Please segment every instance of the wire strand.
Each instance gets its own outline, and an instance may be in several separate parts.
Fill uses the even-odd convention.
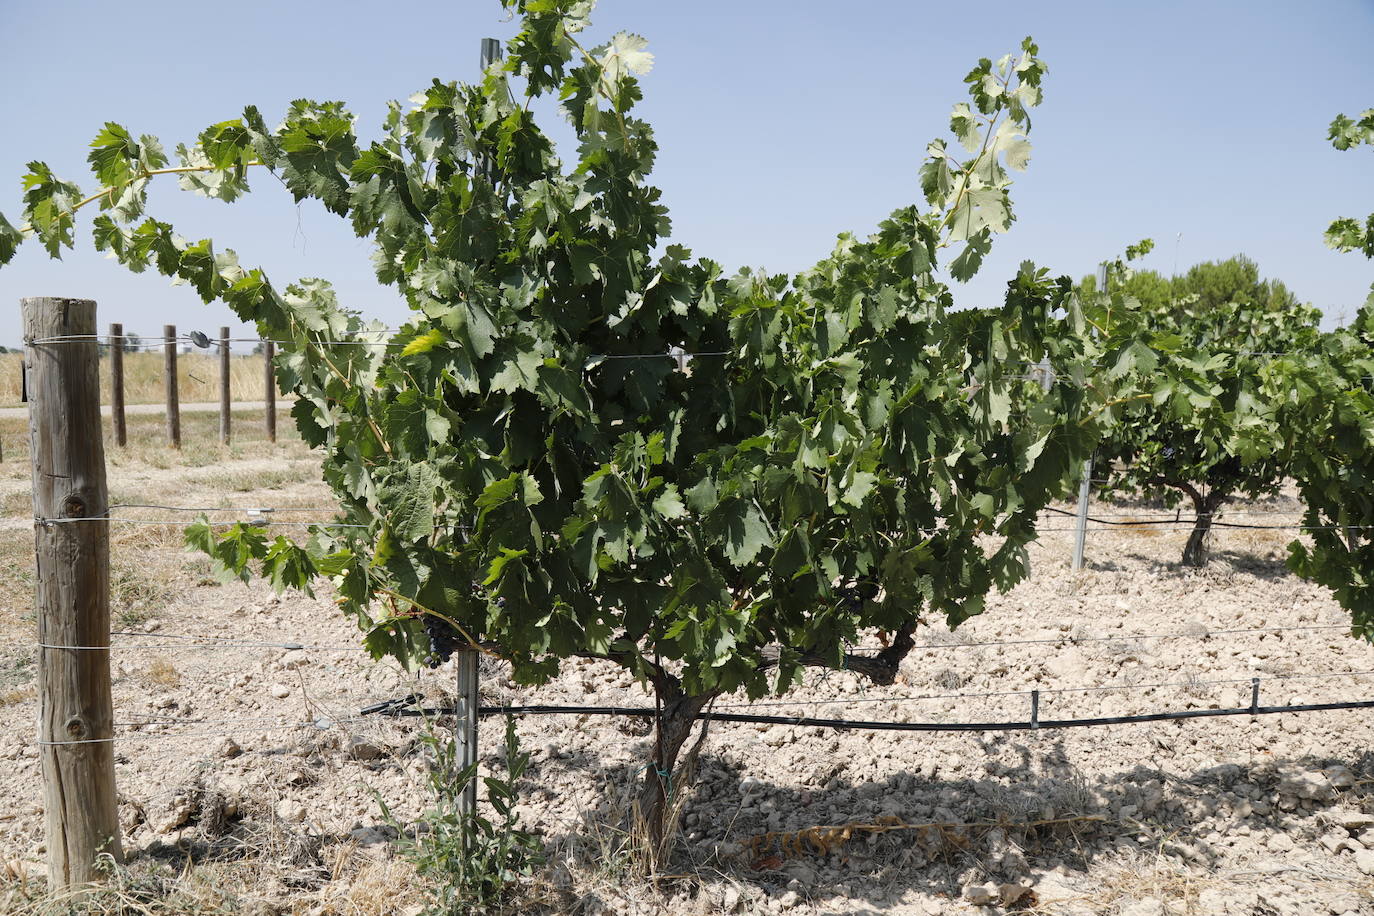
[[[865,697],[831,700],[766,701],[758,703],[718,704],[719,709],[766,708],[778,707],[921,702],[949,700],[1002,698],[1015,696],[1048,695],[1100,692],[1123,692],[1182,687],[1194,688],[1203,687],[1301,680],[1320,680],[1369,676],[1374,675],[1374,669],[1320,674],[1302,675],[1279,675],[1208,680],[1190,680],[1096,685],[1084,687],[1040,688],[972,693],[961,693],[892,697]]]
[[[226,642],[198,644],[184,642],[152,645],[120,645],[100,646],[34,643],[35,647],[41,649],[79,651],[166,651],[190,649],[209,650],[242,649],[272,649],[316,651],[358,652],[369,651],[363,646],[341,646],[263,642],[238,641]],[[154,633],[148,636],[159,636]]]
[[[1135,633],[1116,636],[1098,635],[1077,637],[1069,635],[1020,640],[1006,640],[975,642],[928,643],[913,646],[911,651],[958,650],[1031,645],[1082,644],[1100,642],[1130,642],[1134,641],[1188,639],[1203,640],[1225,635],[1250,635],[1339,630],[1349,631],[1350,626],[1342,624],[1319,624],[1281,627],[1226,629],[1200,632]],[[172,650],[185,648],[206,649],[250,648],[275,648],[287,650],[348,651],[367,651],[364,646],[344,646],[316,645],[299,642],[271,642],[243,641],[230,637],[183,634],[168,634],[159,632],[111,631],[111,636],[183,641],[175,645],[118,645],[100,646],[35,643],[37,648],[83,651]],[[878,649],[856,648],[848,654],[882,651]]]
[[[153,509],[184,512],[236,512],[251,513],[256,512],[267,513],[308,511],[319,512],[330,512],[339,511],[339,507],[267,507],[263,506],[241,507],[195,507],[137,503],[116,503],[109,506],[110,510],[121,509]]]
[[[186,525],[185,519],[147,519],[113,516],[47,518],[36,516],[34,520],[36,524],[49,525],[83,522],[115,522],[127,524],[136,524],[177,527]],[[264,524],[256,527],[318,527],[364,529],[369,529],[371,525],[323,520],[289,520],[285,521],[263,520]],[[206,521],[210,526],[228,526],[242,523],[227,521]]]

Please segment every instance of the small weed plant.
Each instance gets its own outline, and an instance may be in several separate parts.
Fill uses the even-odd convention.
[[[509,901],[522,878],[530,878],[545,859],[539,836],[520,827],[514,808],[517,800],[516,786],[529,764],[529,755],[520,749],[512,718],[507,718],[505,736],[505,774],[482,779],[494,817],[462,813],[462,798],[465,787],[477,777],[476,765],[458,768],[455,741],[430,731],[422,738],[436,756],[436,762],[427,779],[436,803],[419,818],[412,835],[408,835],[383,801],[379,799],[385,820],[398,831],[400,848],[427,884],[433,902],[425,911],[426,916],[451,916],[488,912]]]

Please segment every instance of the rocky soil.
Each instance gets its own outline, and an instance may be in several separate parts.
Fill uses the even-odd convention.
[[[666,879],[638,879],[618,833],[625,800],[641,779],[650,735],[646,721],[581,716],[522,718],[516,725],[534,763],[521,785],[520,814],[545,837],[550,861],[529,894],[555,912],[644,913],[944,914],[1014,911],[1068,914],[1374,914],[1374,730],[1368,709],[1030,731],[921,733],[714,723],[701,751],[695,785],[684,789],[681,841]],[[242,912],[353,913],[415,910],[414,878],[379,897],[356,863],[381,870],[395,861],[394,832],[381,817],[380,798],[405,826],[429,803],[424,777],[432,761],[421,720],[357,716],[368,704],[417,692],[440,704],[454,676],[449,666],[415,675],[368,660],[327,597],[275,596],[263,585],[216,585],[169,544],[166,575],[175,595],[114,650],[118,782],[125,844],[134,861],[233,860],[234,850],[267,850],[280,867],[245,891]],[[1212,565],[1201,571],[1177,566],[1184,533],[1096,528],[1089,538],[1089,569],[1070,572],[1067,521],[1051,520],[1033,555],[1033,576],[953,634],[934,622],[892,687],[876,688],[842,672],[813,673],[805,686],[755,712],[909,722],[1019,722],[1029,717],[1028,690],[1039,689],[1041,720],[1249,706],[1251,677],[1260,677],[1262,705],[1368,699],[1374,670],[1374,650],[1341,632],[1342,613],[1326,593],[1287,574],[1281,562],[1289,531],[1217,531]],[[2,677],[11,699],[0,709],[0,852],[12,882],[41,873],[44,852],[31,680],[32,650],[12,633]],[[609,663],[574,662],[545,688],[517,688],[494,663],[483,669],[484,702],[645,705],[643,691]],[[484,766],[500,770],[499,719],[484,724]],[[1293,521],[1291,503],[1250,507],[1266,521]],[[324,495],[312,484],[288,492],[301,503]],[[1275,626],[1303,628],[1284,632],[1216,633]],[[224,641],[215,650],[182,635]]]

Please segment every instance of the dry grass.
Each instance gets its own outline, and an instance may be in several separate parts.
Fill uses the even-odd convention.
[[[36,695],[35,687],[31,686],[19,687],[0,690],[0,707],[18,704],[33,699]]]
[[[32,648],[6,645],[0,653],[0,707],[18,704],[31,699],[35,696],[35,690],[32,680],[34,673],[34,657]]]
[[[318,850],[319,864],[307,870],[294,866],[292,854],[300,844],[296,837],[265,831],[242,849],[242,856],[231,860],[191,863],[177,855],[137,856],[124,866],[109,866],[110,878],[105,887],[81,892],[48,893],[45,881],[24,876],[22,865],[12,864],[0,870],[0,912],[17,916],[67,916],[78,913],[94,916],[168,916],[192,913],[202,916],[228,916],[249,913],[296,914],[318,916],[393,916],[398,913],[419,912],[424,900],[413,869],[405,860],[379,860],[346,843]],[[300,882],[327,875],[329,880],[315,890],[301,889]]]
[[[15,634],[29,634],[33,619],[31,606],[34,584],[34,544],[32,531],[27,529],[0,531],[0,643],[11,643]]]
[[[174,688],[180,686],[182,678],[180,673],[172,663],[165,657],[155,657],[150,662],[143,676],[148,683],[155,685]]]
[[[185,354],[178,352],[178,397],[182,403],[217,402],[219,398],[219,355],[200,352]],[[166,396],[163,379],[163,355],[160,351],[124,354],[125,398],[127,404],[164,403]],[[230,378],[231,398],[239,401],[260,400],[265,396],[263,357],[255,355],[236,355],[231,357]],[[22,353],[0,354],[0,407],[20,405]],[[109,357],[101,358],[102,403],[110,403],[110,378]]]
[[[134,562],[122,552],[111,559],[111,615],[117,629],[126,629],[138,626],[164,607],[175,591],[172,583],[163,574],[151,575],[146,562]],[[136,532],[146,538],[149,533],[160,533],[164,526],[141,526],[152,530]],[[148,546],[143,546],[138,554],[149,552]]]
[[[259,457],[289,460],[306,457],[310,449],[300,440],[290,417],[278,411],[278,442],[274,445],[267,440],[262,410],[244,410],[231,413],[231,443],[224,447],[219,442],[219,420],[217,412],[184,412],[181,417],[182,445],[180,450],[169,447],[165,433],[165,420],[162,414],[132,414],[127,417],[127,446],[121,449],[114,444],[108,418],[104,418],[105,432],[104,443],[107,465],[111,469],[141,466],[162,470],[180,467],[203,467],[228,461]],[[3,460],[0,464],[0,480],[29,479],[30,469],[28,421],[26,417],[2,417],[0,421],[0,439],[4,448]],[[3,504],[5,515],[14,512],[11,500],[8,496]],[[28,505],[26,496],[20,512]]]
[[[1277,912],[1255,900],[1255,892],[1265,892],[1273,876],[1282,875],[1285,881],[1299,882],[1314,890],[1337,888],[1368,898],[1374,897],[1374,879],[1348,874],[1324,864],[1304,867],[1275,863],[1231,876],[1217,874],[1210,870],[1183,866],[1161,850],[1121,856],[1117,861],[1102,863],[1096,870],[1098,889],[1094,892],[1042,900],[1039,905],[1026,911],[1028,916],[1061,913],[1065,905],[1075,905],[1095,913],[1120,913],[1149,899],[1161,903],[1159,911],[1186,916],[1214,916],[1217,912],[1217,898],[1207,896],[1209,891],[1227,900],[1231,905],[1225,912],[1266,913]],[[1326,907],[1315,904],[1311,912],[1323,912]]]
[[[106,434],[106,457],[112,504],[179,502],[169,496],[169,478],[157,471],[177,472],[191,479],[194,488],[213,492],[202,505],[231,505],[236,494],[263,489],[278,489],[318,479],[319,469],[288,418],[280,418],[278,443],[267,442],[260,411],[234,412],[231,445],[219,445],[217,413],[187,413],[182,416],[183,448],[177,451],[166,446],[162,415],[129,415],[127,448],[116,448]],[[205,564],[188,561],[183,551],[184,524],[122,524],[111,526],[112,617],[118,628],[136,627],[165,608],[180,587],[206,578]],[[28,523],[0,528],[0,642],[12,642],[31,633],[34,578],[33,535]],[[0,439],[5,445],[4,463],[0,463],[0,518],[25,520],[32,515],[27,418],[0,418]],[[149,519],[158,518],[154,510],[120,510],[116,514]],[[294,499],[274,499],[272,504],[290,506]],[[255,462],[258,470],[244,470],[245,461]],[[211,470],[227,463],[225,471]],[[319,506],[319,497],[309,501]]]
[[[1153,519],[1132,517],[1122,520],[1123,524],[1119,530],[1141,537],[1158,537],[1161,533],[1160,527],[1147,523]]]

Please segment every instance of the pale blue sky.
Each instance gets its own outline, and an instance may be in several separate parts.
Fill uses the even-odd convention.
[[[662,152],[655,178],[673,215],[675,239],[726,264],[795,272],[823,256],[840,230],[866,234],[891,209],[919,199],[916,175],[926,141],[945,132],[949,107],[963,97],[962,77],[979,56],[999,57],[1033,33],[1050,68],[1033,132],[1034,157],[1013,191],[1019,222],[997,244],[980,277],[955,289],[961,304],[990,305],[1023,258],[1077,278],[1142,236],[1159,243],[1146,265],[1164,272],[1243,251],[1330,316],[1357,308],[1374,280],[1374,261],[1327,251],[1320,236],[1331,218],[1374,211],[1374,153],[1333,151],[1324,137],[1331,117],[1374,107],[1374,0],[1320,2],[984,3],[865,2],[603,0],[596,12],[595,38],[623,29],[645,34],[656,57],[641,112],[655,124]],[[431,80],[473,77],[480,38],[514,33],[496,1],[283,4],[246,0],[227,5],[0,0],[0,52],[8,83],[0,102],[0,210],[16,222],[24,163],[37,157],[89,189],[85,147],[106,119],[161,137],[169,149],[252,102],[273,124],[292,98],[344,99],[371,136],[389,98],[405,98]],[[231,207],[167,188],[153,196],[152,210],[192,239],[208,235],[281,283],[318,275],[336,283],[345,304],[392,323],[406,318],[403,303],[371,278],[367,244],[316,204],[294,205],[280,184],[260,175],[249,198]],[[92,251],[87,218],[78,250],[53,263],[31,242],[0,277],[0,344],[18,344],[20,296],[55,295],[96,298],[102,326],[118,319],[131,331],[157,333],[165,322],[211,331],[231,317],[154,274],[132,275]]]

